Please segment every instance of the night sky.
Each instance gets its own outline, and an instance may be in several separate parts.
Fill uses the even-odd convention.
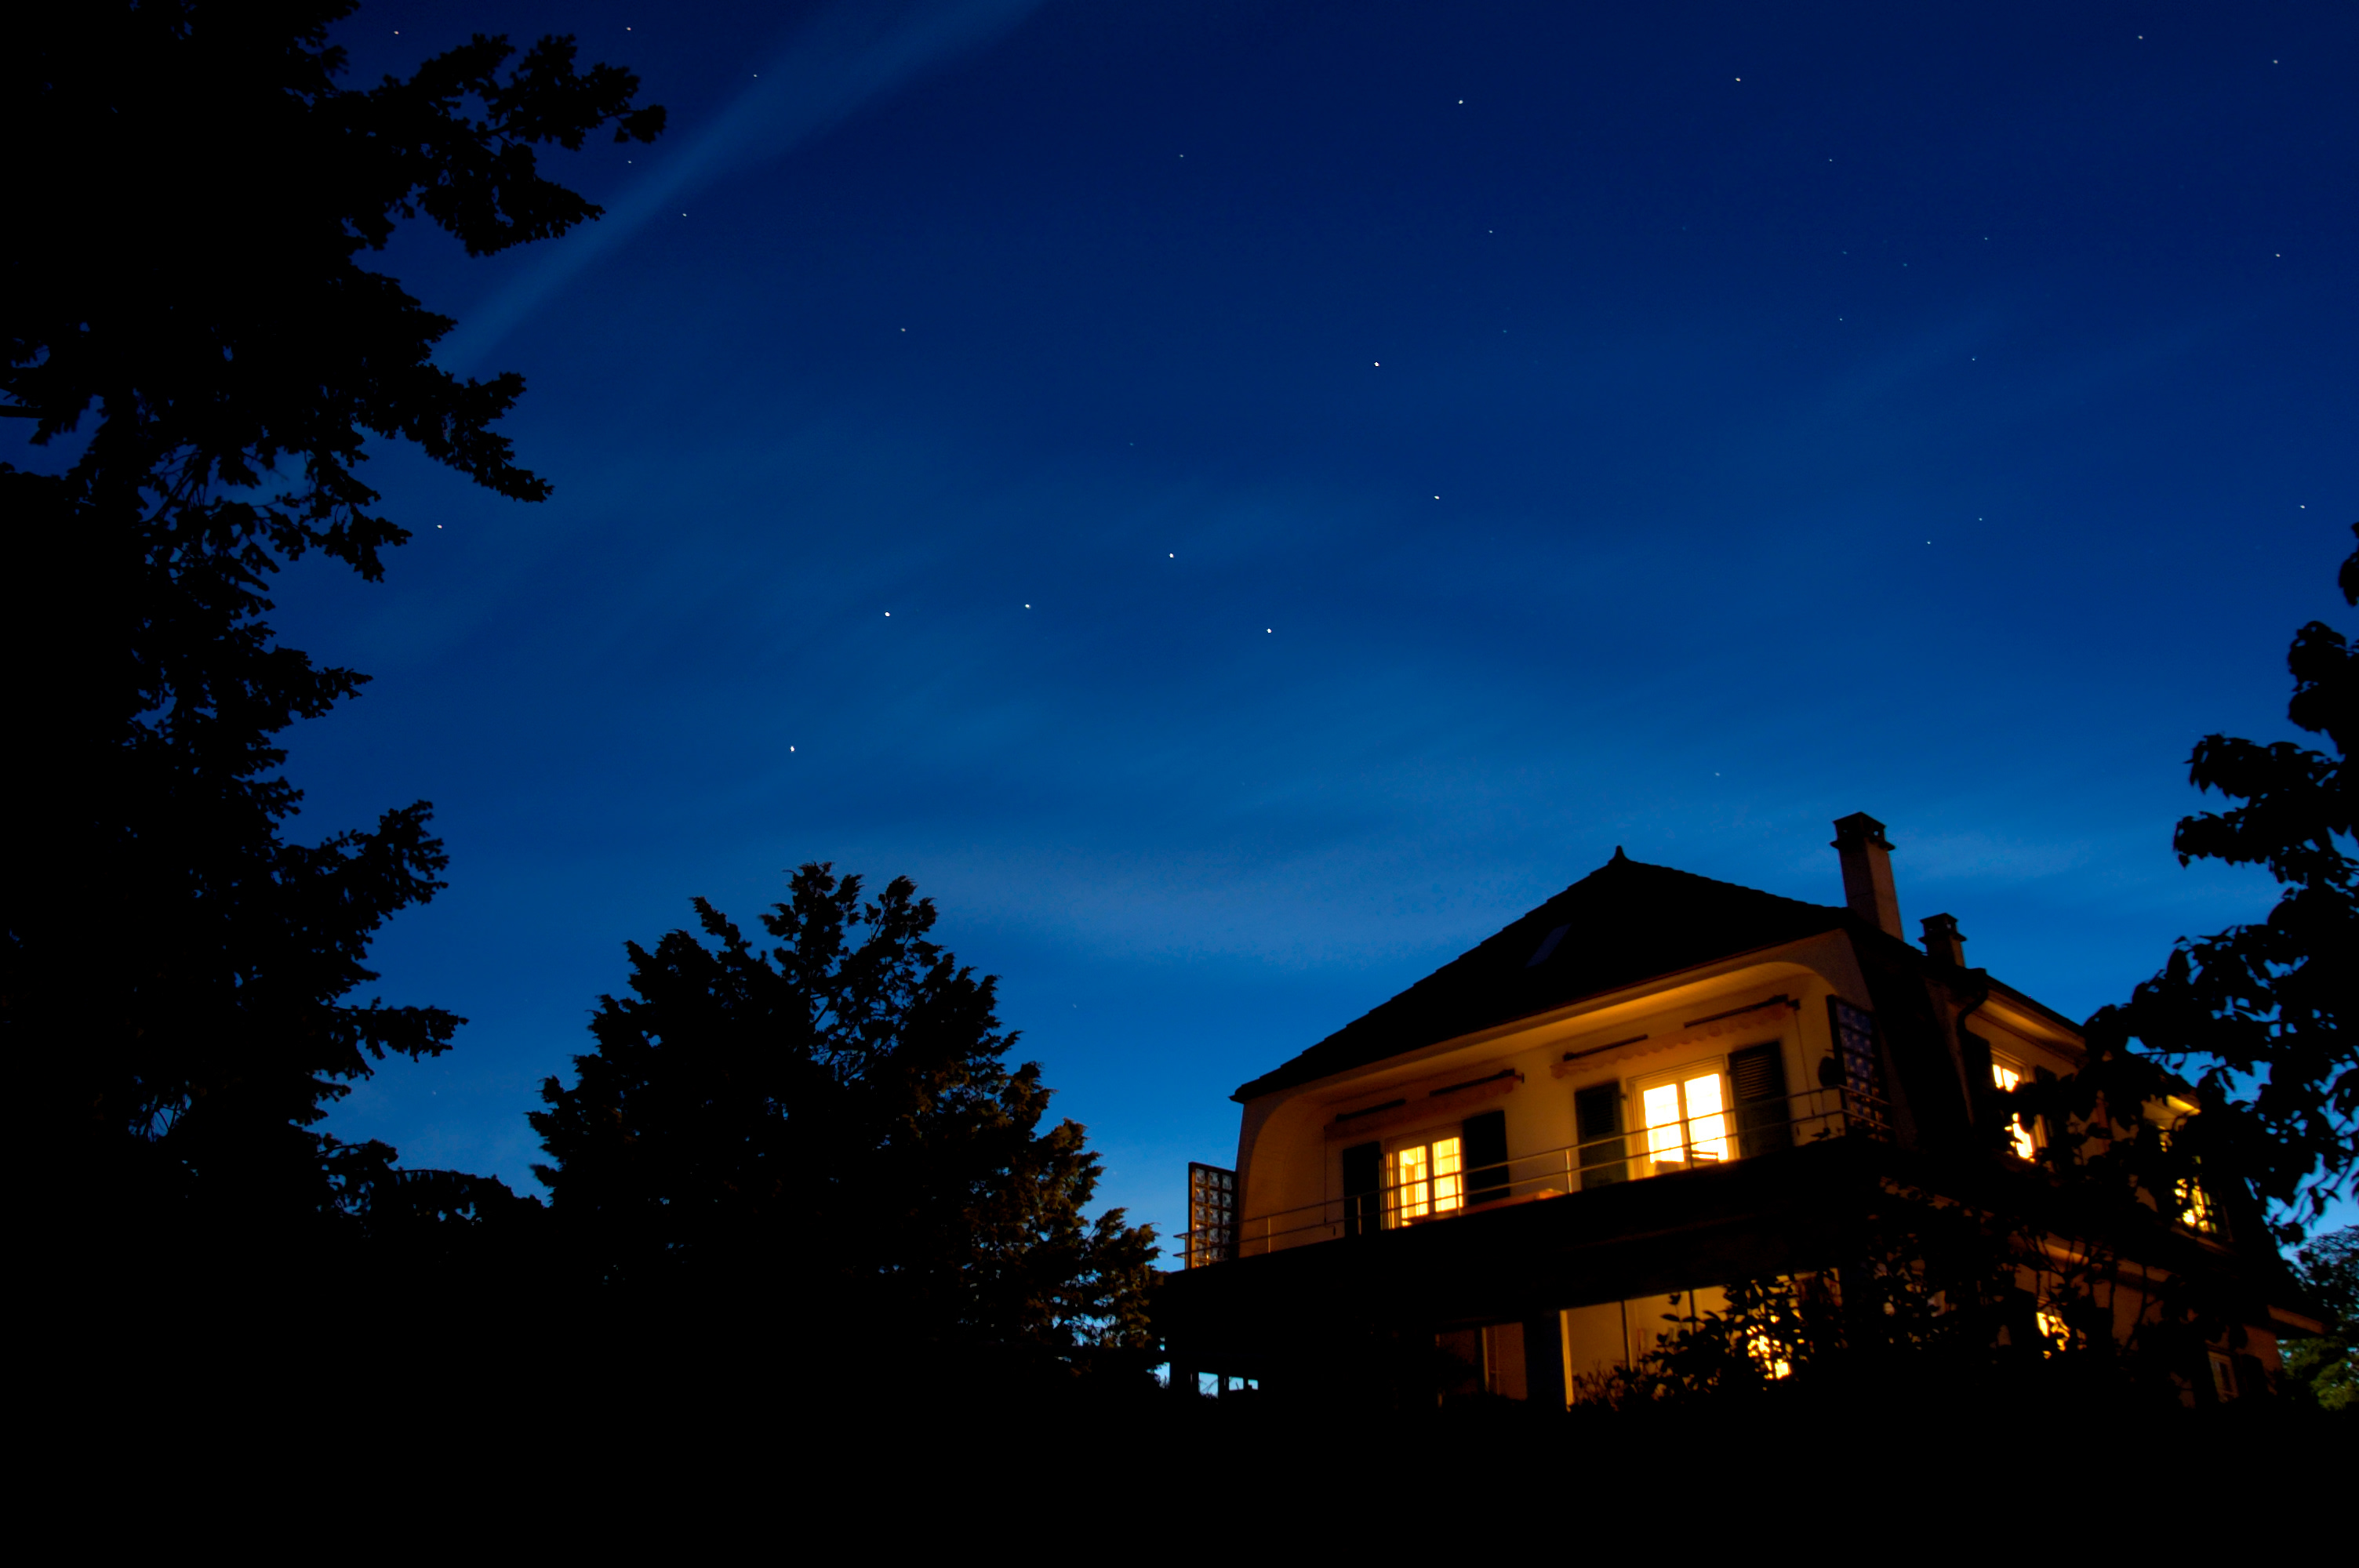
[[[2359,507],[2359,9],[2339,4],[1819,6],[1204,3],[564,6],[372,4],[342,29],[362,84],[479,31],[578,33],[585,55],[636,68],[673,127],[653,148],[600,146],[548,166],[611,210],[576,236],[478,263],[421,227],[384,258],[414,294],[463,321],[442,362],[529,380],[508,429],[555,499],[512,504],[390,448],[368,470],[416,538],[376,588],[324,566],[282,578],[278,624],[292,643],[376,676],[363,699],[290,735],[312,837],[425,796],[453,856],[448,892],[392,924],[375,949],[388,999],[442,1003],[471,1020],[445,1058],[383,1070],[328,1125],[530,1190],[536,1084],[584,1048],[594,1000],[702,893],[749,925],[803,860],[918,881],[961,958],[1003,977],[1003,1014],[1106,1157],[1105,1198],[1176,1230],[1187,1160],[1233,1161],[1235,1087],[1381,1000],[1625,848],[1633,857],[1808,900],[1841,903],[1830,819],[1864,809],[1890,824],[1905,918],[1957,914],[1973,962],[2074,1017],[2126,994],[2180,936],[2266,912],[2267,878],[2175,863],[2190,746],[2208,730],[2286,739],[2284,646],[2310,618],[2353,629],[2332,582]]]

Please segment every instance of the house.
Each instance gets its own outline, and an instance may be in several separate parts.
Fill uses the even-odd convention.
[[[1808,903],[1629,859],[1618,848],[1609,862],[1424,979],[1234,1093],[1243,1108],[1234,1168],[1192,1167],[1185,1269],[1161,1278],[1155,1308],[1179,1383],[1332,1391],[1411,1404],[1461,1391],[1562,1404],[1599,1373],[1639,1360],[1681,1319],[1714,1309],[1727,1282],[1829,1270],[1860,1204],[1900,1183],[1989,1206],[2034,1202],[2049,1181],[2027,1160],[2045,1130],[2012,1124],[1994,1093],[2041,1071],[2068,1075],[2083,1058],[2074,1022],[1963,960],[1964,938],[1949,914],[1922,920],[1922,946],[1906,941],[1884,825],[1860,813],[1835,824],[1846,906]],[[2143,1271],[2213,1270],[2273,1279],[2261,1217],[2230,1194],[2189,1193],[2156,1221],[2144,1261],[2108,1285],[2125,1330],[2150,1304]],[[2307,1324],[2255,1295],[2242,1343],[2221,1342],[2187,1375],[2190,1399],[2257,1392],[2276,1372],[2275,1330]]]

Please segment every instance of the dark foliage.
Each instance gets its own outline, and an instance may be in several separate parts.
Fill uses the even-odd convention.
[[[2344,1227],[2313,1241],[2298,1254],[2299,1271],[2309,1298],[2304,1304],[2324,1316],[2325,1335],[2296,1341],[2286,1346],[2285,1357],[2288,1386],[2297,1400],[2359,1420],[2359,1227]]]
[[[2117,1105],[2131,1092],[2164,1087],[2142,1064],[2158,1064],[2185,1076],[2198,1113],[2150,1141],[2158,1158],[2166,1142],[2183,1168],[2151,1172],[2152,1191],[2196,1179],[2201,1165],[2238,1173],[2278,1214],[2280,1236],[2295,1240],[2337,1193],[2349,1196],[2359,1159],[2359,1054],[2352,1030],[2359,1022],[2359,865],[2346,849],[2359,827],[2359,781],[2351,769],[2350,746],[2359,736],[2359,660],[2342,633],[2317,621],[2298,632],[2288,657],[2296,686],[2288,716],[2299,729],[2327,737],[2333,752],[2207,735],[2190,756],[2190,781],[2242,805],[2182,819],[2174,842],[2182,864],[2199,858],[2264,866],[2285,891],[2266,921],[2179,943],[2160,974],[2137,987],[2127,1004],[2101,1011],[2087,1026],[2093,1065],[2078,1095],[2054,1108],[2088,1119],[2109,1092]],[[2359,605],[2359,551],[2343,565],[2338,584],[2347,602]]]
[[[0,69],[0,121],[12,149],[14,237],[0,254],[5,406],[60,457],[59,472],[0,471],[0,511],[12,557],[10,720],[20,817],[33,823],[7,879],[0,1008],[61,1201],[43,1208],[82,1249],[133,1259],[166,1234],[215,1255],[233,1231],[280,1259],[290,1229],[321,1235],[473,1222],[506,1195],[469,1178],[395,1173],[382,1145],[346,1147],[315,1130],[326,1106],[390,1052],[416,1057],[445,1049],[458,1021],[440,1009],[354,1003],[370,937],[391,913],[432,896],[446,861],[422,802],[307,847],[281,837],[301,795],[282,776],[281,731],[353,695],[366,678],[279,644],[267,622],[269,574],[314,548],[375,579],[385,549],[406,539],[355,475],[370,437],[403,439],[503,494],[533,500],[548,492],[492,427],[522,390],[517,377],[460,381],[430,363],[431,346],[451,326],[361,261],[421,211],[478,254],[562,232],[597,209],[536,173],[536,146],[578,146],[601,127],[646,139],[662,114],[631,107],[635,79],[610,66],[577,70],[571,40],[547,38],[518,59],[505,39],[478,38],[401,80],[351,91],[325,29],[353,8],[347,0],[264,0],[236,5],[119,1],[40,8],[15,20]]]
[[[794,873],[789,899],[761,916],[775,946],[762,951],[701,899],[695,903],[706,940],[675,930],[650,950],[630,944],[631,996],[602,998],[574,1087],[549,1079],[532,1123],[543,1139],[558,1231],[579,1266],[610,1297],[758,1323],[766,1337],[798,1346],[832,1343],[849,1332],[890,1353],[889,1367],[939,1366],[941,1353],[1036,1371],[1082,1368],[1143,1370],[1145,1292],[1153,1232],[1125,1226],[1120,1210],[1084,1219],[1099,1168],[1071,1120],[1042,1128],[1049,1096],[1036,1064],[1006,1065],[1014,1040],[995,1017],[995,979],[976,977],[928,938],[936,911],[902,878],[864,903],[861,881],[814,863]]]
[[[368,509],[378,497],[355,477],[367,435],[403,439],[503,495],[539,500],[548,484],[517,466],[494,425],[523,391],[518,375],[462,380],[430,362],[431,347],[454,325],[360,262],[420,211],[478,255],[560,233],[601,210],[537,172],[536,146],[575,147],[610,124],[617,140],[655,136],[664,112],[631,107],[636,78],[611,65],[576,70],[572,39],[546,38],[518,59],[506,38],[481,37],[364,92],[340,85],[345,56],[325,38],[353,0],[266,0],[236,5],[119,1],[38,8],[13,27],[0,97],[16,167],[10,198],[29,243],[5,248],[7,394],[46,442],[101,416],[74,473],[92,487],[124,486],[172,503],[175,554],[238,553],[253,568],[255,541],[291,557],[315,547],[375,579],[382,550],[408,535]],[[276,497],[252,492],[274,470],[290,481]]]
[[[2057,1234],[2058,1211],[2018,1203],[2025,1192],[1984,1194],[2001,1202],[1971,1202],[1889,1180],[1846,1220],[1818,1271],[1734,1282],[1665,1319],[1659,1348],[1630,1367],[1584,1379],[1575,1397],[1582,1405],[1626,1412],[1702,1402],[1727,1405],[1774,1398],[1833,1411],[1897,1397],[1932,1401],[1956,1412],[2085,1405],[2157,1410],[2177,1406],[2207,1337],[2222,1332],[2200,1294],[2186,1292],[2125,1325],[2115,1315],[2112,1276],[2123,1255],[2107,1237]]]

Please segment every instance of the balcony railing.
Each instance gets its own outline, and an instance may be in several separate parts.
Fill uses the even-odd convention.
[[[1628,1181],[1709,1167],[1812,1141],[1847,1136],[1886,1139],[1891,1117],[1882,1101],[1854,1090],[1821,1088],[1735,1108],[1712,1116],[1629,1130],[1577,1143],[1514,1156],[1503,1163],[1452,1173],[1429,1173],[1414,1183],[1384,1182],[1376,1189],[1235,1220],[1182,1235],[1182,1253],[1190,1268],[1286,1247],[1417,1226]],[[1191,1225],[1202,1222],[1191,1203]],[[1191,1169],[1191,1198],[1198,1179]]]

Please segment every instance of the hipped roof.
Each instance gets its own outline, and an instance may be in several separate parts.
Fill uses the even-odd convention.
[[[1618,848],[1610,861],[1460,957],[1269,1073],[1239,1087],[1233,1097],[1241,1101],[1533,1015],[1653,978],[1843,926],[1851,918],[1843,908],[1809,903],[1629,859]],[[1560,925],[1564,933],[1541,957],[1541,947]]]

